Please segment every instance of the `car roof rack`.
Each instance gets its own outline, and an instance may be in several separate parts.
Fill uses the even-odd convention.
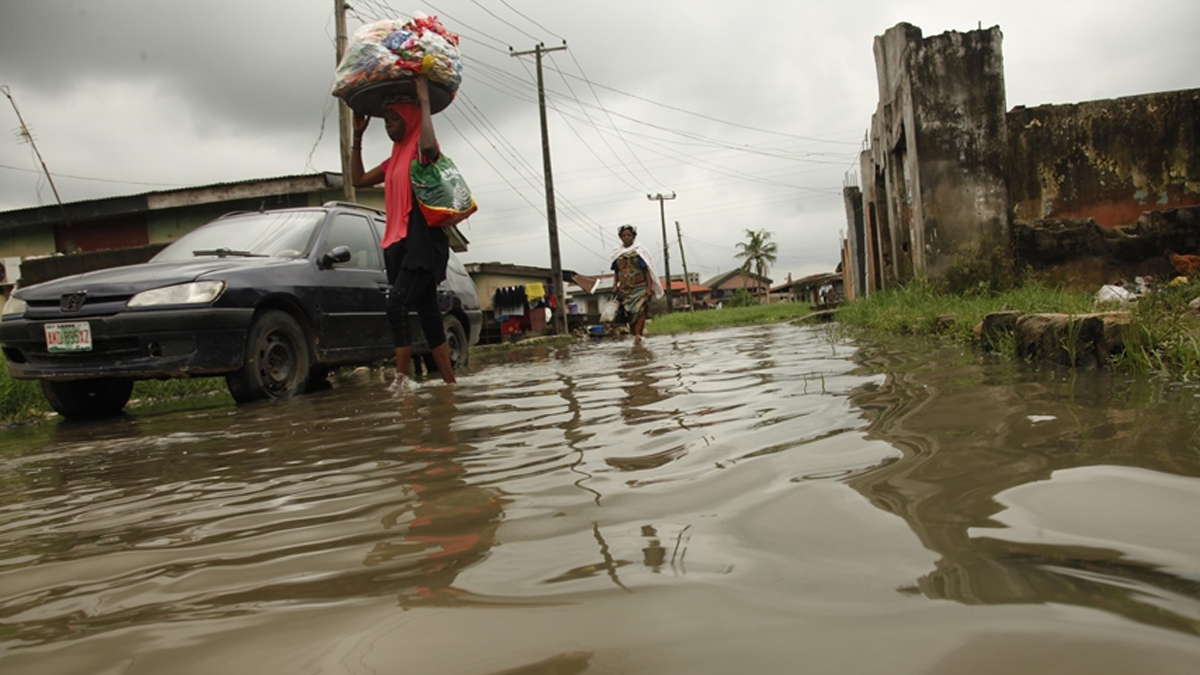
[[[386,215],[384,211],[377,208],[362,204],[337,200],[331,200],[322,204],[323,207],[340,207],[371,211],[381,215]]]

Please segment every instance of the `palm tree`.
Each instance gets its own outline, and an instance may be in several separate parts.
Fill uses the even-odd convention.
[[[736,257],[744,260],[740,270],[744,273],[749,273],[752,266],[761,286],[762,280],[769,271],[769,266],[777,260],[777,245],[770,241],[771,233],[765,230],[754,231],[746,229],[747,241],[738,243]],[[769,304],[769,287],[765,295]]]

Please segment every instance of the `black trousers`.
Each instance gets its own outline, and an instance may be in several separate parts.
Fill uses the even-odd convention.
[[[386,303],[386,314],[393,338],[393,345],[398,348],[409,347],[412,343],[409,315],[414,309],[418,314],[419,321],[427,343],[431,350],[446,342],[442,318],[437,301],[437,280],[434,272],[425,268],[407,269],[402,264],[405,246],[403,241],[388,247],[385,251],[385,259],[391,286]]]

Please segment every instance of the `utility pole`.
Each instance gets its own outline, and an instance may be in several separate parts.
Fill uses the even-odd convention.
[[[542,59],[543,53],[567,50],[565,40],[562,46],[553,48],[545,48],[543,43],[539,43],[532,51],[513,52],[510,46],[510,55],[514,57],[532,54],[536,54],[536,63],[539,107],[542,141],[546,202],[550,247],[551,266],[555,297],[557,301],[553,314],[554,330],[555,334],[567,334],[567,326],[564,288],[557,225],[547,122],[543,76]]]
[[[19,135],[21,142],[28,142],[33,149],[40,163],[54,194],[65,224],[70,227],[69,218],[52,177],[37,147],[32,134],[26,125],[8,86],[0,86],[0,90],[9,100],[17,116],[20,126]]]
[[[667,303],[667,313],[670,313],[672,308],[671,297],[671,287],[669,257],[669,249],[665,219],[665,211],[664,200],[672,200],[676,198],[676,194],[672,192],[669,197],[660,193],[655,195],[647,195],[648,199],[652,201],[657,200],[660,204],[660,215],[662,226],[662,232],[664,255],[664,270],[666,277],[665,296]]]
[[[343,200],[347,202],[356,202],[356,197],[355,189],[351,180],[350,159],[353,129],[350,109],[344,101],[338,98],[339,118],[339,149],[341,164]],[[347,6],[343,0],[334,0],[334,8],[336,28],[336,39],[335,43],[336,59],[335,68],[340,65],[348,44],[346,21],[346,10]]]
[[[694,306],[689,274],[687,268],[679,221],[675,221],[678,241],[684,273],[685,284],[689,311],[694,311]]]

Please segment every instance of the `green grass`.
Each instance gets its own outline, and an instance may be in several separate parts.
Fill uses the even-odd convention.
[[[811,305],[792,302],[746,307],[714,309],[691,312],[678,312],[656,316],[647,322],[645,331],[647,335],[669,335],[721,327],[753,325],[784,322],[796,319],[812,313]]]
[[[1200,313],[1187,306],[1191,300],[1200,296],[1199,281],[1158,288],[1132,304],[1096,306],[1092,293],[1071,291],[1031,283],[1014,290],[993,294],[953,295],[937,292],[925,284],[912,283],[900,288],[876,293],[838,309],[837,320],[844,329],[887,333],[940,336],[945,339],[968,342],[974,339],[974,328],[988,313],[1001,312],[1084,314],[1102,311],[1122,310],[1130,312],[1131,322],[1124,335],[1125,351],[1109,364],[1115,368],[1135,373],[1159,375],[1178,380],[1200,380]],[[1015,354],[1015,343],[1009,339],[995,346],[1000,353]]]
[[[996,294],[956,295],[941,293],[922,283],[912,283],[897,289],[873,293],[866,298],[843,306],[838,310],[837,319],[843,326],[903,334],[938,334],[957,340],[970,341],[975,327],[987,314],[1005,311],[1018,311],[1024,313],[1085,313],[1095,311],[1093,298],[1089,293],[1075,292],[1033,284]]]
[[[1200,280],[1193,279],[1191,283],[1169,286],[1149,295],[1143,296],[1132,309],[1132,322],[1124,333],[1125,352],[1116,359],[1114,365],[1140,372],[1153,372],[1184,380],[1200,380],[1200,313],[1190,307],[1189,302],[1200,296]]]
[[[6,364],[0,363],[0,425],[26,423],[40,420],[51,414],[52,410],[42,394],[38,381],[11,379]],[[140,381],[135,383],[128,410],[161,405],[167,402],[203,395],[224,393],[231,403],[233,399],[228,396],[223,377]]]
[[[206,378],[195,378],[136,381],[131,398],[132,401],[161,401],[188,397],[192,396],[226,392],[227,388],[223,377],[210,377]]]
[[[41,393],[40,386],[34,381],[14,380],[9,376],[6,363],[0,370],[0,424],[30,421],[43,417],[51,411],[49,406]]]

